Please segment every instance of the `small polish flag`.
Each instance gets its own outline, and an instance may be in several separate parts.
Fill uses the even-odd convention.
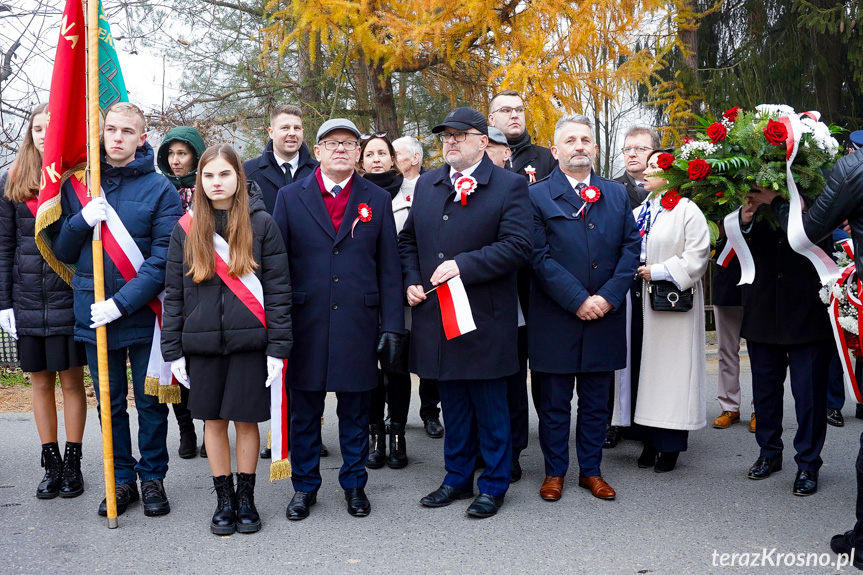
[[[476,326],[474,322],[468,298],[461,277],[457,276],[440,285],[437,290],[444,329],[447,340],[449,340],[475,330]]]

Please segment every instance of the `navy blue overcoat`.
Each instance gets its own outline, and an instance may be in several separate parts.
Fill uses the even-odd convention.
[[[403,297],[395,227],[390,194],[355,173],[344,218],[337,234],[325,207],[316,175],[312,175],[279,190],[273,217],[282,234],[288,254],[292,287],[292,327],[294,340],[286,376],[288,388],[309,391],[361,392],[373,389],[378,385],[376,348],[380,331],[404,333]],[[357,223],[352,236],[351,229],[361,203],[367,204],[373,213],[370,221]]]
[[[437,296],[431,293],[427,300],[412,308],[411,370],[423,378],[443,380],[500,378],[518,372],[516,271],[529,261],[532,245],[532,226],[526,178],[495,166],[486,155],[472,175],[477,181],[477,189],[468,197],[466,207],[455,201],[455,192],[449,177],[450,166],[445,165],[421,176],[416,185],[413,204],[398,241],[405,286],[422,285],[426,291],[431,289],[430,277],[444,260],[454,259],[460,271],[477,329],[451,340],[445,338]]]
[[[568,374],[574,373],[610,371],[626,367],[625,296],[632,285],[640,254],[640,235],[636,227],[625,186],[591,173],[590,183],[601,190],[601,198],[588,207],[583,215],[576,216],[584,202],[558,167],[548,177],[531,186],[530,193],[534,214],[534,247],[531,265],[533,270],[528,317],[529,356],[531,369],[542,372]],[[599,320],[583,321],[575,315],[579,308],[590,295],[603,296],[614,309]]]

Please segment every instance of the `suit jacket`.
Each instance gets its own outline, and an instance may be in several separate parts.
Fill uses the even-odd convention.
[[[601,198],[576,218],[583,202],[562,171],[556,168],[548,178],[530,187],[534,216],[534,247],[532,261],[534,276],[531,287],[528,326],[530,366],[534,370],[553,373],[572,373],[610,371],[626,367],[626,318],[624,302],[638,265],[641,239],[623,186],[591,173],[590,183],[601,190]],[[598,320],[583,321],[574,314],[590,295],[601,295],[614,309]]]
[[[380,330],[404,334],[403,296],[394,222],[390,194],[355,173],[344,218],[337,234],[326,210],[316,176],[313,174],[280,190],[276,201],[274,219],[282,234],[289,258],[292,287],[292,324],[294,341],[286,376],[287,386],[298,390],[355,392],[371,390],[377,386],[377,366],[376,347]],[[368,222],[360,222],[351,230],[361,202],[371,207],[372,219]]]
[[[460,271],[477,329],[449,341],[445,338],[437,296],[432,292],[426,301],[412,308],[411,370],[423,378],[443,380],[500,378],[518,372],[516,270],[529,261],[532,244],[531,220],[526,178],[496,167],[486,155],[472,175],[477,181],[477,189],[468,197],[466,207],[455,201],[455,192],[449,177],[450,167],[446,164],[421,176],[416,185],[413,204],[398,241],[405,287],[421,284],[425,290],[431,289],[430,278],[438,266],[446,260],[454,259]]]
[[[642,187],[638,186],[634,179],[626,171],[620,176],[612,181],[625,185],[631,208],[633,210],[640,206],[650,193]]]
[[[286,186],[286,177],[273,152],[273,143],[270,139],[260,157],[244,162],[243,166],[247,179],[254,181],[261,187],[265,208],[268,213],[274,213],[274,208],[279,189]],[[298,167],[293,177],[293,182],[298,182],[314,172],[318,165],[317,161],[311,157],[306,144],[302,143],[299,152]]]

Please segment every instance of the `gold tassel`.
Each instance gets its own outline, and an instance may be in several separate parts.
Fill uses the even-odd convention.
[[[176,404],[181,402],[181,391],[179,385],[160,385],[158,392],[159,402],[163,404]]]
[[[267,448],[267,449],[271,449],[272,447],[272,430],[268,431]]]
[[[159,379],[154,377],[146,377],[145,382],[144,394],[151,396],[160,396],[160,387]]]
[[[292,477],[292,471],[289,459],[284,459],[272,462],[270,468],[270,482]]]

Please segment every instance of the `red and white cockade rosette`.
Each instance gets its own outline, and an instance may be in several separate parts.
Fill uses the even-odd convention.
[[[535,168],[531,165],[527,165],[529,166],[525,167],[525,172],[529,179],[530,184],[531,183],[535,183],[537,181],[536,176],[537,172]]]
[[[581,190],[580,195],[584,203],[576,214],[576,218],[580,216],[586,207],[590,204],[594,203],[600,199],[602,195],[600,189],[595,186],[587,186]]]
[[[471,176],[462,176],[455,181],[454,186],[457,193],[460,199],[461,205],[466,206],[467,204],[467,197],[474,192],[477,186],[477,181]]]
[[[863,286],[855,270],[855,263],[844,267],[839,277],[831,287],[828,308],[833,333],[841,361],[846,388],[859,404],[863,399],[859,384],[856,378],[850,348],[856,348],[859,353],[861,326],[861,320],[863,320],[863,303],[858,296],[863,292]],[[840,304],[844,296],[856,311],[857,315],[856,325],[842,325],[844,319],[854,322],[851,318],[843,317]],[[845,252],[853,259],[853,248],[851,240],[846,240],[842,245]],[[856,285],[857,291],[856,295],[852,288]],[[853,328],[857,329],[857,334],[853,334]],[[849,341],[856,338],[856,342]]]
[[[355,219],[352,224],[351,231],[351,237],[354,237],[354,230],[358,223],[362,222],[366,223],[372,220],[372,211],[368,204],[364,203],[360,203],[358,207],[358,215]]]

